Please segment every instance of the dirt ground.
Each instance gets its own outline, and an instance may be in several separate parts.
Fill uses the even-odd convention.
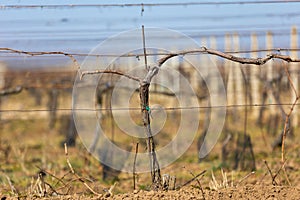
[[[176,176],[178,180],[177,187],[193,179],[191,172],[196,173],[202,171],[202,169],[207,169],[206,173],[199,177],[199,182],[195,180],[177,190],[161,191],[149,191],[150,179],[149,174],[139,174],[137,181],[137,190],[133,189],[132,174],[121,173],[118,180],[103,181],[101,177],[102,168],[94,158],[89,157],[89,154],[83,151],[83,147],[78,146],[69,149],[69,160],[77,175],[71,174],[65,157],[63,148],[50,146],[45,147],[47,166],[44,167],[45,173],[46,193],[42,194],[38,187],[40,184],[37,174],[41,171],[37,167],[42,166],[42,157],[43,147],[36,144],[30,144],[23,157],[24,163],[19,162],[17,157],[22,158],[22,153],[13,147],[7,164],[3,164],[3,160],[1,161],[0,186],[0,196],[1,200],[8,199],[279,199],[300,199],[300,189],[299,162],[290,162],[286,169],[291,185],[291,187],[287,181],[282,170],[278,173],[274,183],[272,185],[272,179],[267,169],[263,165],[263,161],[257,160],[257,170],[253,173],[245,171],[232,171],[228,169],[224,169],[225,176],[223,176],[220,170],[221,168],[208,161],[201,164],[190,161],[180,160],[163,170],[162,173],[168,173]],[[273,176],[279,171],[280,165],[272,159],[268,160]],[[117,183],[111,193],[108,192],[114,183]],[[213,171],[215,180],[214,190],[212,184],[213,180],[212,175]],[[94,194],[83,184],[87,184],[96,194]],[[63,184],[60,184],[52,175],[59,178]],[[79,181],[80,177],[84,182]],[[1,147],[6,147],[3,143]]]
[[[277,186],[257,185],[253,185],[249,184],[241,187],[237,187],[222,189],[217,191],[209,190],[204,190],[203,194],[199,188],[192,187],[188,187],[175,191],[150,191],[136,190],[130,193],[127,193],[110,196],[101,195],[97,197],[85,196],[79,196],[77,195],[61,197],[53,197],[53,199],[63,199],[68,198],[83,199],[87,198],[96,199],[115,199],[120,200],[141,199],[165,199],[167,200],[172,199],[176,199],[180,200],[185,199],[197,199],[201,200],[208,199],[250,199],[248,200],[257,199],[264,199],[268,200],[281,199],[292,199],[296,200],[300,199],[300,188],[292,187]]]
[[[135,191],[132,193],[121,194],[115,196],[111,199],[179,199],[239,199],[295,199],[300,199],[300,188],[290,187],[271,186],[261,185],[253,185],[249,184],[241,187],[237,187],[227,188],[216,191],[209,190],[205,189],[203,195],[199,188],[195,188],[191,187],[184,188],[177,191],[159,192],[149,191],[151,192],[141,191]]]
[[[199,188],[195,188],[190,186],[176,191],[151,191],[135,190],[130,193],[125,193],[111,196],[103,194],[97,195],[79,195],[79,194],[59,196],[43,197],[40,199],[116,199],[120,200],[141,199],[176,199],[180,200],[185,199],[225,199],[246,199],[253,200],[257,199],[276,200],[291,199],[296,200],[300,199],[300,188],[294,187],[277,186],[257,185],[253,185],[249,184],[241,187],[237,187],[227,188],[216,191],[205,189],[203,194]],[[17,197],[9,197],[5,195],[1,195],[1,200],[8,199],[17,199]]]

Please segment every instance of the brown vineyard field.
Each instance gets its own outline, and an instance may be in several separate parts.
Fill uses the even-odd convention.
[[[235,119],[231,117],[226,118],[226,124],[217,144],[206,158],[199,161],[197,154],[197,146],[198,138],[201,133],[201,127],[204,121],[204,115],[200,117],[199,132],[190,148],[175,162],[160,171],[162,175],[166,174],[176,177],[175,189],[163,190],[156,191],[151,189],[151,177],[149,173],[141,173],[136,175],[136,189],[133,185],[133,174],[120,172],[117,177],[109,177],[103,181],[103,167],[95,157],[88,153],[81,140],[77,138],[75,146],[67,146],[67,156],[64,147],[65,136],[68,130],[68,123],[70,111],[61,109],[58,113],[53,127],[49,128],[49,115],[47,111],[35,113],[7,112],[1,112],[0,130],[0,199],[32,199],[36,198],[45,199],[191,199],[300,199],[300,151],[299,128],[293,128],[293,134],[287,136],[286,145],[286,161],[283,166],[281,162],[281,147],[272,149],[272,144],[277,135],[272,134],[273,130],[267,126],[269,120],[265,117],[264,122],[265,126],[258,127],[255,120],[249,116],[247,133],[251,136],[251,140],[255,161],[249,152],[244,155],[243,161],[237,162],[236,153],[239,149],[237,143],[239,135],[243,135],[243,128],[244,118]],[[47,104],[47,99],[42,98],[38,107],[30,95],[30,91],[26,90],[19,94],[2,97],[2,109],[44,109]],[[146,151],[145,141],[126,137],[116,127],[115,132],[115,142],[121,145],[125,143],[134,151],[137,142],[139,144],[139,151]],[[168,143],[173,136],[176,127],[172,121],[166,121],[164,129],[156,139],[158,149]],[[70,92],[61,94],[58,100],[60,108],[70,108],[71,101]],[[111,118],[102,121],[103,126],[108,127],[106,131],[110,132]],[[140,124],[138,114],[132,112],[132,119]],[[279,134],[283,127],[279,126],[275,132]],[[225,142],[228,134],[233,138]],[[41,95],[47,96],[47,91],[42,91]],[[226,154],[224,157],[224,146],[226,142]],[[253,169],[253,162],[255,162],[255,169]],[[238,112],[243,112],[242,108]],[[201,173],[199,177],[194,177]]]

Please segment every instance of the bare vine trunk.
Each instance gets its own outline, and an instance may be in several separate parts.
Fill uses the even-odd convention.
[[[141,110],[144,128],[147,135],[147,146],[149,157],[150,167],[152,182],[152,186],[156,189],[160,188],[161,186],[161,177],[160,168],[156,155],[155,148],[155,144],[151,129],[150,122],[150,117],[149,96],[149,88],[150,84],[146,83],[142,83],[144,84],[141,84],[139,92],[140,96]]]

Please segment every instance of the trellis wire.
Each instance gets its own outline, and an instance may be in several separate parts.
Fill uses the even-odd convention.
[[[5,112],[41,112],[62,111],[85,111],[89,112],[104,111],[113,111],[136,110],[138,111],[142,108],[138,107],[124,107],[122,108],[99,108],[95,109],[87,108],[79,108],[81,109],[76,108],[72,109],[73,108],[59,108],[51,110],[52,109],[4,109],[0,110],[0,112],[4,113]],[[230,108],[236,108],[241,107],[239,108],[250,107],[266,107],[282,105],[283,106],[292,106],[293,104],[294,103],[280,103],[282,104],[274,103],[267,103],[265,104],[242,104],[230,105],[204,106],[200,106],[180,107],[181,106],[175,107],[166,107],[162,109],[166,110],[170,110],[168,111],[177,110],[184,110],[203,109],[209,109]],[[151,108],[151,110],[160,110],[160,108]],[[300,103],[295,104],[295,105],[299,106],[300,104]]]
[[[5,9],[18,9],[25,8],[29,9],[36,8],[46,9],[46,8],[50,9],[61,8],[70,8],[91,7],[142,7],[140,8],[148,7],[169,6],[186,6],[207,5],[234,5],[239,4],[237,5],[248,4],[270,4],[291,3],[299,3],[300,1],[300,0],[273,0],[255,1],[251,1],[247,0],[249,1],[210,1],[196,2],[166,3],[136,3],[104,4],[56,4],[48,5],[50,4],[39,5],[31,4],[33,5],[26,4],[28,5],[1,5],[0,8]]]

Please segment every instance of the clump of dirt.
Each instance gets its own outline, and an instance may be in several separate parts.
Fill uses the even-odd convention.
[[[233,187],[221,189],[217,191],[207,189],[203,189],[204,195],[199,188],[191,187],[186,187],[176,191],[140,191],[136,190],[132,193],[120,194],[109,198],[112,199],[120,199],[124,200],[129,199],[187,199],[300,199],[300,188],[283,186],[278,186],[256,185],[248,184],[248,185],[237,187]]]

